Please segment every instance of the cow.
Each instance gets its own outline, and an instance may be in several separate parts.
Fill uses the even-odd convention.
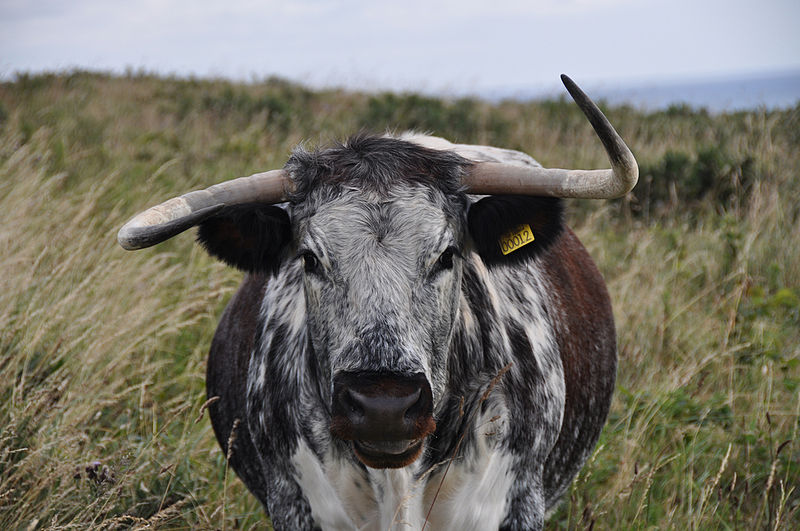
[[[138,214],[119,231],[118,240],[126,250],[151,246],[197,225],[199,243],[212,255],[245,273],[241,284],[224,311],[211,345],[206,374],[210,418],[219,443],[236,473],[263,505],[275,529],[460,529],[542,529],[545,520],[593,450],[607,416],[616,377],[616,337],[611,305],[604,281],[584,247],[564,222],[563,198],[613,198],[625,195],[636,183],[638,170],[634,156],[597,106],[566,75],[561,79],[592,125],[610,158],[610,170],[545,169],[526,154],[494,147],[454,144],[440,138],[413,133],[355,136],[343,143],[314,151],[296,148],[284,168],[236,179],[176,197]]]

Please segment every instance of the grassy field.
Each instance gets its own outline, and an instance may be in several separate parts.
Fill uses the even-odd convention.
[[[306,140],[313,144],[342,139],[355,131],[418,128],[462,142],[485,143],[526,151],[548,166],[604,167],[603,149],[578,110],[568,101],[487,104],[476,100],[445,101],[414,95],[315,92],[278,80],[246,85],[217,81],[175,80],[136,74],[120,77],[80,73],[20,77],[0,89],[0,529],[251,529],[267,529],[260,507],[225,464],[203,410],[205,358],[217,319],[241,275],[209,259],[186,234],[153,249],[128,254],[115,244],[116,230],[134,213],[174,195],[223,180],[281,166],[294,144]],[[599,447],[547,525],[548,529],[799,529],[800,517],[800,106],[786,111],[711,115],[679,107],[647,115],[627,107],[608,109],[608,115],[637,156],[643,177],[631,198],[613,202],[570,202],[568,218],[606,276],[617,319],[620,359],[617,392]]]

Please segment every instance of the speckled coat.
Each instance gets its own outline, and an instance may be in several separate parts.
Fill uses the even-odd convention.
[[[235,471],[264,506],[276,529],[542,529],[547,511],[553,508],[593,449],[607,416],[616,373],[616,344],[612,312],[604,282],[581,243],[564,224],[560,199],[516,196],[467,196],[460,187],[460,177],[473,160],[537,164],[523,153],[479,146],[461,146],[418,134],[394,137],[359,136],[342,145],[317,152],[296,151],[286,165],[298,190],[287,205],[227,208],[200,226],[199,239],[210,253],[247,272],[240,288],[224,312],[208,357],[208,396],[220,398],[209,407],[214,430]],[[425,434],[418,456],[400,468],[370,468],[353,451],[353,442],[331,435],[333,382],[338,373],[423,374],[430,389],[435,430]],[[530,226],[535,241],[504,256],[499,239],[524,223]]]

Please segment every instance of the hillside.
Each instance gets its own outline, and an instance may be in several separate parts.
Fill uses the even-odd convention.
[[[282,165],[296,143],[324,144],[362,130],[426,130],[459,142],[489,144],[526,151],[548,167],[605,167],[605,153],[579,110],[569,101],[491,104],[471,99],[446,101],[412,94],[369,94],[311,91],[276,78],[252,84],[77,72],[26,76],[0,85],[0,379],[0,529],[164,528],[265,529],[262,510],[224,463],[203,408],[205,357],[218,318],[241,276],[204,255],[188,233],[149,250],[127,253],[115,243],[116,230],[139,210],[185,191]],[[611,107],[607,114],[640,161],[641,181],[629,199],[611,202],[570,201],[567,217],[605,275],[615,308],[620,358],[617,392],[599,447],[548,524],[549,529],[673,528],[678,529],[800,529],[800,148],[800,109],[713,115],[679,106],[647,115],[626,107]]]

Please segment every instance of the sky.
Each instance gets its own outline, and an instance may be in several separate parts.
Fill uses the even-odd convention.
[[[540,90],[559,86],[559,74],[566,73],[581,84],[613,86],[649,82],[717,78],[731,75],[800,70],[800,0],[408,0],[388,2],[377,0],[123,0],[0,0],[0,78],[12,78],[16,72],[58,71],[75,68],[124,72],[126,68],[180,76],[221,77],[252,81],[276,75],[315,87],[334,86],[371,90],[408,90],[456,94],[475,94],[496,89]]]

